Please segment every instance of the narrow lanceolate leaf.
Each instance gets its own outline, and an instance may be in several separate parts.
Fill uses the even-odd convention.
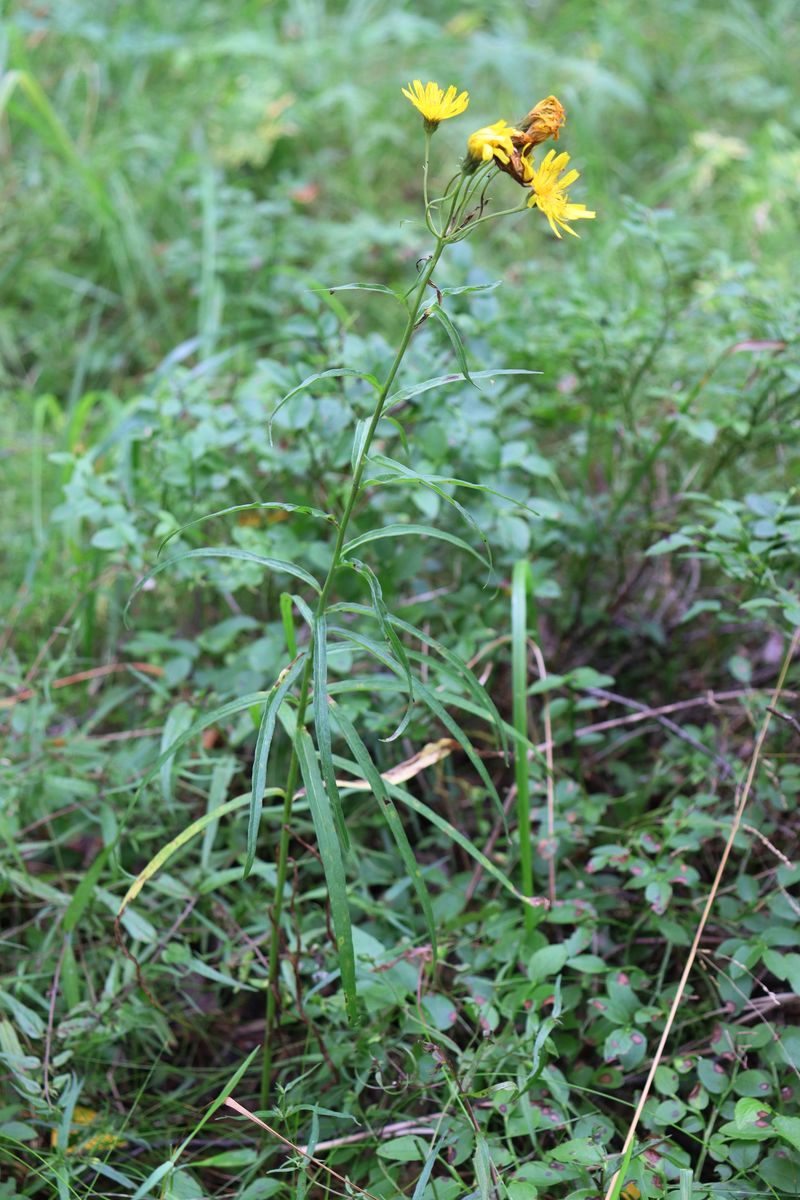
[[[279,602],[282,623],[288,651],[293,658],[298,652],[292,612],[293,599],[291,594],[287,592],[281,592]]]
[[[454,349],[458,364],[466,381],[477,387],[470,374],[463,342],[457,328],[446,312],[439,304],[435,303],[427,309],[428,313],[442,324]]]
[[[453,719],[440,702],[433,690],[419,681],[416,687],[421,698],[460,745],[466,754],[470,762],[486,786],[500,813],[503,812],[502,802],[482,760],[477,753],[470,740],[459,724]]]
[[[343,557],[350,557],[354,550],[368,543],[389,538],[404,537],[410,535],[423,536],[446,542],[457,547],[475,558],[491,572],[491,563],[482,555],[462,539],[446,531],[428,525],[406,524],[392,524],[367,531],[348,542],[343,548]]]
[[[416,893],[424,916],[428,937],[435,962],[437,955],[437,946],[434,917],[429,894],[422,874],[396,809],[390,798],[385,781],[377,769],[365,745],[355,727],[339,706],[334,706],[332,716],[355,758],[364,780],[369,784],[378,803],[390,832],[395,841],[403,863]]]
[[[399,403],[431,390],[450,384],[464,382],[466,377],[461,373],[454,373],[429,379],[420,383],[399,389],[387,398],[386,407]],[[471,382],[480,379],[491,379],[504,376],[525,376],[540,375],[540,371],[521,369],[502,369],[498,370],[485,370],[471,373]]]
[[[492,780],[469,738],[459,724],[450,715],[432,689],[417,679],[415,683],[415,691],[458,743],[467,755],[469,760],[484,783],[498,809],[502,813],[502,803]],[[402,675],[402,669],[396,659],[379,643],[359,632],[340,627],[331,627],[331,632],[335,632],[338,636],[359,645],[398,676]],[[458,698],[455,702],[468,710],[472,707],[468,701]],[[335,690],[340,691],[352,689],[347,681],[344,686],[337,684]]]
[[[482,711],[483,716],[494,725],[503,751],[507,754],[508,742],[505,723],[502,719],[492,698],[465,662],[437,640],[424,631],[394,615],[389,613],[389,620],[393,627],[406,633],[413,639],[422,643],[437,654],[451,669],[456,678],[462,681]],[[328,610],[329,614],[341,611],[368,616],[375,616],[374,612],[366,606],[344,602],[331,606]]]
[[[184,702],[179,702],[169,713],[163,729],[160,746],[162,752],[166,751],[184,731],[191,727],[193,715],[193,708]],[[172,781],[174,765],[174,761],[168,758],[163,762],[159,772],[163,799],[168,805],[172,800]]]
[[[464,521],[477,533],[484,545],[488,560],[491,565],[492,559],[490,543],[486,535],[470,512],[453,496],[448,493],[440,483],[436,482],[433,477],[427,477],[412,471],[401,473],[393,473],[389,475],[383,475],[362,481],[361,487],[362,491],[375,485],[398,484],[405,484],[415,486],[421,486],[432,492],[447,504],[456,510]]]
[[[255,856],[268,763],[278,712],[286,696],[305,664],[306,656],[304,651],[283,671],[264,706],[256,742],[252,774],[252,784],[243,879],[247,878],[252,868]]]
[[[144,775],[129,807],[129,811],[133,808],[147,785],[158,775],[163,764],[171,759],[180,748],[212,725],[223,722],[229,718],[249,708],[263,703],[268,700],[271,693],[263,691],[248,693],[229,702],[207,713],[182,733],[159,756]]]
[[[168,542],[186,530],[210,520],[223,517],[235,513],[254,510],[278,510],[288,513],[298,513],[314,517],[336,525],[336,518],[331,514],[314,507],[280,502],[252,502],[231,506],[205,514],[176,528],[159,544],[157,555],[159,556]]]
[[[325,289],[327,291],[332,294],[344,291],[359,291],[374,292],[391,296],[403,305],[402,294],[385,285],[370,283],[355,282],[342,285],[338,285]]]
[[[266,567],[275,572],[287,574],[299,579],[320,594],[322,586],[310,573],[293,563],[269,557],[261,556],[245,550],[233,547],[207,547],[183,552],[158,564],[138,580],[123,610],[123,618],[127,623],[127,614],[135,598],[149,580],[158,574],[180,562],[189,559],[225,558],[249,562]]]
[[[406,710],[397,728],[385,741],[390,742],[401,736],[408,724],[412,715],[414,697],[413,682],[409,661],[404,647],[393,627],[390,616],[383,600],[382,590],[378,578],[368,565],[351,558],[350,563],[356,572],[366,579],[372,597],[373,615],[377,618],[384,638],[403,669],[405,675],[409,698]]]
[[[333,764],[329,704],[327,688],[327,628],[325,618],[322,614],[315,621],[313,641],[313,711],[321,771],[332,809],[338,837],[345,852],[350,850],[350,841],[345,822]]]
[[[435,827],[453,843],[461,848],[493,878],[516,899],[526,903],[525,899],[507,875],[490,859],[464,834],[438,813],[416,797],[398,785],[384,778],[388,793],[405,806],[411,809]],[[355,775],[360,774],[360,767],[354,762],[335,756],[334,760],[337,766]]]
[[[250,803],[250,793],[244,794],[224,803],[209,811],[188,826],[158,852],[138,874],[123,898],[117,911],[117,920],[121,919],[129,905],[134,901],[144,886],[166,863],[172,856],[197,835],[204,831],[210,824],[233,812],[240,810]],[[280,789],[273,789],[271,794],[280,795]]]
[[[282,397],[269,417],[268,434],[270,444],[272,444],[272,425],[276,416],[288,401],[296,395],[312,386],[320,380],[328,378],[356,377],[366,381],[377,390],[380,386],[379,382],[373,375],[349,368],[341,367],[312,374],[307,377]]]
[[[376,453],[369,456],[367,465],[371,468],[374,466],[386,468],[393,475],[425,483],[432,483],[441,486],[449,485],[492,495],[528,512],[534,516],[539,516],[538,511],[529,507],[518,498],[499,491],[485,484],[462,479],[458,477],[416,471],[402,463],[388,456]],[[389,477],[380,477],[374,482],[389,482]]]
[[[323,785],[312,740],[305,729],[297,729],[295,739],[295,750],[306,790],[329,895],[331,913],[347,1016],[352,1026],[359,1023],[356,993],[355,960],[347,895],[347,887],[341,846],[337,836],[330,801]]]

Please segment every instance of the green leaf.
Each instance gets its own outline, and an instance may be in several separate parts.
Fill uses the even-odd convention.
[[[477,386],[470,375],[464,345],[459,332],[447,313],[437,302],[426,308],[426,313],[440,322],[444,328],[455,352],[458,364],[465,380],[477,388]]]
[[[607,1156],[604,1147],[589,1137],[580,1137],[567,1140],[548,1153],[548,1160],[584,1166],[596,1166],[604,1162]]]
[[[346,854],[350,848],[350,841],[345,822],[333,764],[330,725],[330,714],[327,687],[327,626],[324,614],[316,618],[313,635],[313,712],[319,757],[324,783],[330,803],[339,840]]]
[[[413,709],[414,693],[414,686],[408,657],[404,647],[393,627],[390,615],[383,600],[382,590],[377,576],[368,565],[357,559],[349,559],[349,565],[367,581],[372,600],[372,613],[378,621],[385,640],[389,648],[394,654],[404,672],[409,697],[406,710],[396,730],[383,741],[390,742],[401,736],[409,723]]]
[[[65,932],[69,934],[73,931],[91,900],[97,883],[111,851],[112,847],[104,847],[96,856],[82,877],[71,899],[63,918],[63,927]]]
[[[411,1135],[404,1135],[381,1143],[378,1148],[377,1153],[380,1158],[391,1161],[404,1163],[425,1161],[428,1150],[426,1143],[422,1138]]]
[[[255,858],[260,820],[270,752],[278,713],[284,700],[306,662],[307,652],[301,652],[292,664],[282,673],[264,705],[255,747],[252,774],[251,796],[248,823],[245,860],[242,878],[246,879],[252,869]]]
[[[387,407],[408,400],[426,392],[453,383],[460,383],[465,381],[464,374],[450,374],[431,378],[420,383],[400,389],[389,396],[386,402]],[[543,374],[539,371],[522,369],[501,369],[497,370],[485,370],[471,373],[471,383],[478,379],[492,379],[505,376],[530,376]]]
[[[479,284],[465,285],[449,288],[441,288],[440,290],[442,297],[454,296],[479,292],[487,292],[495,290],[503,284],[503,280],[497,280],[487,284]]]
[[[567,947],[562,943],[553,943],[534,952],[528,963],[527,971],[530,982],[535,985],[550,977],[559,973],[565,965],[568,955]]]
[[[342,367],[329,369],[322,372],[314,373],[307,377],[282,397],[270,415],[268,423],[268,439],[272,446],[272,428],[274,419],[287,402],[296,395],[312,386],[320,380],[330,378],[356,377],[369,382],[377,391],[380,387],[379,382],[373,375],[349,368]]]
[[[800,1151],[800,1118],[796,1117],[789,1117],[782,1115],[776,1115],[773,1121],[773,1127],[778,1134],[792,1145],[796,1150]]]
[[[299,579],[318,593],[322,592],[321,587],[317,580],[301,567],[278,559],[257,555],[249,551],[233,547],[210,547],[186,551],[158,564],[138,580],[130,595],[123,611],[123,620],[127,623],[127,615],[134,600],[143,587],[156,575],[182,561],[190,559],[224,558],[250,562],[267,567],[275,572],[287,574]]]
[[[325,290],[331,294],[337,293],[343,291],[359,291],[374,292],[391,296],[402,304],[403,302],[402,294],[385,285],[369,283],[356,282],[327,288]]]
[[[397,847],[422,909],[429,941],[435,962],[437,957],[437,943],[435,922],[430,898],[422,872],[419,867],[401,821],[383,780],[355,727],[339,706],[334,706],[332,715],[356,760],[360,772],[371,788]]]
[[[694,545],[694,539],[680,531],[678,531],[668,536],[661,539],[649,547],[645,552],[645,556],[651,557],[669,553],[677,549],[683,548]]]
[[[319,509],[309,506],[278,502],[252,502],[230,506],[223,509],[205,514],[179,526],[164,538],[158,546],[157,557],[161,555],[162,551],[168,542],[188,529],[213,519],[226,516],[234,513],[253,510],[280,510],[289,513],[297,512],[306,515],[312,516],[330,523],[337,524],[335,517],[331,514]]]
[[[355,962],[345,874],[340,843],[337,837],[330,801],[324,788],[311,738],[303,728],[295,732],[295,749],[306,790],[329,895],[332,921],[336,942],[347,1016],[351,1025],[356,1026],[359,1022],[356,993]]]
[[[388,538],[403,537],[410,535],[429,537],[446,542],[457,547],[475,558],[491,571],[491,563],[465,541],[445,530],[438,529],[432,526],[412,524],[391,524],[367,531],[353,539],[344,546],[342,552],[343,557],[349,557],[352,552],[363,545]]]

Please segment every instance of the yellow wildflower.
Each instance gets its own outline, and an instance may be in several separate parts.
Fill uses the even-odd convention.
[[[554,233],[560,238],[558,226],[574,236],[578,236],[567,222],[576,220],[595,218],[596,212],[587,210],[585,205],[570,203],[566,194],[567,188],[579,178],[579,172],[574,169],[559,177],[568,164],[570,157],[565,151],[558,155],[551,148],[538,168],[530,162],[530,178],[527,185],[533,190],[527,206],[537,206],[544,213]]]
[[[495,158],[502,164],[508,164],[514,151],[514,143],[513,138],[522,136],[519,130],[507,124],[505,120],[500,120],[492,125],[484,127],[476,131],[469,137],[467,145],[467,159],[470,164],[476,165],[481,162],[488,162]]]
[[[537,103],[534,107],[520,123],[522,145],[531,146],[537,145],[551,137],[557,141],[559,132],[566,120],[566,115],[562,105],[554,95],[550,95]]]
[[[450,85],[445,93],[436,82],[428,82],[424,87],[419,79],[414,81],[401,90],[423,117],[426,129],[432,133],[441,121],[458,115],[465,111],[469,102],[469,95],[465,90],[458,94],[456,86]]]

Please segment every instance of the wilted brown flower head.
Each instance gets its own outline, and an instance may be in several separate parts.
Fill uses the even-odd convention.
[[[520,145],[527,146],[535,146],[550,138],[558,140],[560,129],[566,121],[566,115],[562,105],[554,95],[550,95],[537,103],[534,107],[518,125],[523,134],[524,139]]]

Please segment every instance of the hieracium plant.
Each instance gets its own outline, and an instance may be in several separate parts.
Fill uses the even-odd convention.
[[[407,709],[394,737],[406,728],[414,703],[424,704],[462,748],[498,806],[500,802],[484,763],[436,691],[414,669],[422,650],[439,655],[447,671],[470,693],[471,712],[485,715],[505,738],[497,707],[464,663],[424,632],[390,614],[384,601],[378,576],[358,555],[362,545],[388,537],[426,535],[464,546],[456,535],[424,525],[383,525],[349,537],[352,517],[368,489],[390,482],[412,482],[431,489],[465,515],[447,490],[466,481],[420,474],[385,455],[372,453],[376,430],[401,402],[461,377],[468,381],[532,371],[469,371],[461,337],[445,309],[448,290],[437,285],[435,274],[446,247],[471,235],[488,222],[538,208],[558,238],[563,230],[576,237],[572,223],[596,216],[582,204],[570,202],[567,192],[579,173],[568,169],[569,155],[550,149],[537,164],[537,147],[549,140],[558,140],[566,115],[555,95],[540,101],[514,126],[502,119],[469,135],[465,155],[440,195],[430,196],[429,162],[432,139],[442,121],[460,116],[468,107],[469,93],[417,80],[402,90],[423,118],[424,144],[422,179],[425,223],[433,241],[429,253],[418,261],[416,277],[407,292],[392,293],[405,310],[405,324],[393,360],[383,380],[343,366],[309,376],[283,398],[274,410],[327,376],[359,376],[375,389],[371,415],[359,421],[354,432],[350,478],[341,512],[302,511],[328,521],[332,529],[329,566],[323,579],[314,578],[302,565],[261,557],[262,566],[303,583],[305,595],[283,594],[280,603],[290,660],[270,691],[244,696],[209,715],[170,746],[155,765],[148,779],[201,727],[237,711],[259,706],[260,720],[254,755],[244,875],[250,873],[256,854],[272,744],[278,722],[292,741],[288,769],[281,789],[282,811],[277,851],[277,881],[271,921],[262,1099],[266,1104],[271,1082],[272,1045],[278,1015],[282,925],[294,804],[299,790],[307,796],[327,885],[346,1010],[351,1023],[359,1022],[355,964],[344,864],[351,847],[337,777],[342,768],[333,748],[336,740],[346,744],[395,841],[425,917],[432,953],[436,955],[436,935],[429,895],[394,802],[398,792],[378,770],[357,728],[329,691],[328,658],[346,645],[379,662],[381,680],[351,681],[354,689],[403,693]],[[449,335],[460,373],[393,388],[411,340],[431,318],[439,321]],[[481,856],[482,864],[522,902],[533,899],[531,854],[522,854],[519,888]],[[369,604],[336,601],[336,581],[343,572],[355,572],[363,580]],[[488,189],[503,173],[523,190],[518,205],[493,208]],[[256,557],[239,549],[190,550],[168,561],[188,556]],[[414,807],[459,841],[459,832],[417,800]],[[261,504],[236,507],[297,508],[271,499]],[[529,815],[520,822],[520,840],[530,840]],[[391,292],[366,283],[345,287]],[[337,696],[347,692],[347,681],[336,685]],[[301,635],[294,629],[297,617],[306,628]]]

